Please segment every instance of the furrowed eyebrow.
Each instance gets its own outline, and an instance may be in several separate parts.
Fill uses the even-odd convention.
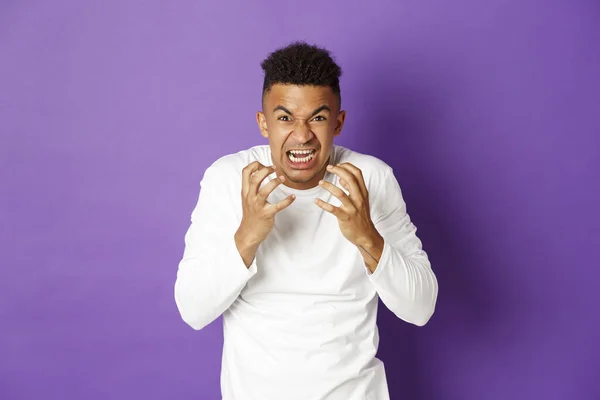
[[[313,112],[311,116],[315,116],[316,115],[322,111],[326,111],[331,112],[330,107],[326,105],[324,105],[318,108],[314,111]]]
[[[292,115],[292,113],[287,109],[283,106],[279,105],[275,107],[273,111],[274,112],[278,110],[281,110],[290,115]]]
[[[326,111],[331,112],[330,106],[324,105],[318,108],[312,112],[311,116],[315,116],[316,115],[322,111]],[[287,109],[283,106],[279,105],[274,108],[273,112],[280,110],[286,113],[291,116],[292,115],[294,115]]]

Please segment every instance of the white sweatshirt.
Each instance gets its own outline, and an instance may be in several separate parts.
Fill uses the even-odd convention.
[[[242,219],[241,196],[242,168],[254,161],[271,166],[270,148],[266,144],[223,157],[207,169],[202,180],[199,199],[191,217],[191,225],[185,236],[185,251],[179,266],[175,288],[175,301],[184,321],[197,331],[223,314],[224,338],[221,378],[222,397],[228,400],[389,400],[383,363],[375,357],[379,340],[376,322],[378,298],[397,316],[407,322],[421,326],[427,322],[434,311],[438,290],[436,278],[408,215],[399,185],[390,167],[379,159],[334,145],[330,164],[349,162],[361,169],[368,189],[372,220],[385,243],[382,255],[374,274],[368,270],[358,249],[343,237],[336,218],[313,203],[316,196],[338,207],[341,203],[324,189],[295,190],[281,184],[269,197],[269,202],[277,202],[294,192],[297,200],[276,216],[274,229],[260,246],[250,268],[246,267],[235,245],[234,235]],[[337,176],[327,172],[324,179],[339,186]],[[274,178],[274,173],[263,184]]]

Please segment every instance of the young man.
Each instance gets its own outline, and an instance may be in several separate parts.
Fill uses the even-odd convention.
[[[425,325],[434,311],[438,290],[436,278],[408,215],[401,191],[390,167],[378,159],[333,144],[333,138],[341,133],[346,114],[341,109],[339,78],[342,72],[326,50],[303,43],[295,43],[271,54],[262,64],[264,79],[262,112],[257,113],[258,128],[270,145],[254,147],[219,159],[204,172],[198,203],[193,211],[175,286],[175,299],[183,320],[199,330],[223,314],[224,336],[221,383],[222,399],[249,400],[389,400],[383,363],[375,357],[378,346],[376,319],[378,298],[401,319],[419,326]]]

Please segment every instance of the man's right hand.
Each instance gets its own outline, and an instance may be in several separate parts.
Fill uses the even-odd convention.
[[[267,203],[267,199],[271,192],[286,179],[281,175],[260,188],[261,182],[276,170],[271,166],[265,166],[256,161],[243,168],[242,174],[242,204],[243,214],[241,223],[235,235],[236,246],[246,266],[250,267],[260,243],[266,238],[273,228],[276,214],[290,205],[295,199],[293,194],[278,203],[274,204]]]

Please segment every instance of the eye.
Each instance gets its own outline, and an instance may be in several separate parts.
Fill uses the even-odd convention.
[[[283,115],[277,118],[277,119],[281,121],[286,121],[286,122],[291,120],[288,115]]]
[[[313,120],[318,122],[323,121],[324,121],[327,119],[323,116],[316,116]]]

